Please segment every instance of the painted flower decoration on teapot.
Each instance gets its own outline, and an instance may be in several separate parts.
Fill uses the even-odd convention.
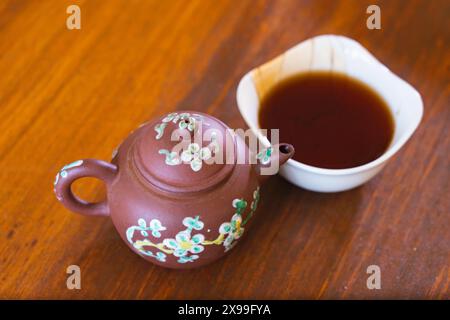
[[[210,159],[213,153],[217,153],[219,150],[219,144],[217,141],[217,135],[214,131],[211,135],[211,141],[208,146],[202,147],[197,143],[190,143],[186,149],[182,151],[180,155],[176,152],[165,149],[161,149],[157,152],[160,154],[165,155],[165,162],[167,165],[174,166],[184,163],[190,164],[191,169],[196,172],[202,169],[203,161],[206,161]],[[195,130],[195,125],[193,125],[192,130]],[[194,118],[190,117],[194,122],[196,121]],[[189,129],[189,124],[187,124],[187,125]]]
[[[212,245],[223,245],[225,252],[233,248],[239,238],[243,235],[245,224],[249,221],[256,209],[260,198],[259,187],[253,192],[253,200],[250,206],[250,210],[243,220],[247,202],[243,199],[234,199],[231,206],[236,209],[230,220],[222,223],[219,228],[219,236],[213,240],[206,240],[205,236],[200,232],[204,227],[204,223],[200,220],[200,216],[188,217],[183,218],[182,224],[185,228],[177,233],[175,238],[167,238],[156,244],[149,239],[150,233],[153,238],[161,238],[161,231],[167,230],[158,219],[152,219],[148,226],[143,218],[139,219],[137,226],[130,226],[126,231],[126,237],[129,243],[141,254],[152,257],[162,262],[166,262],[167,255],[172,255],[178,258],[177,263],[183,263],[192,262],[199,259],[201,253],[205,250],[205,246]],[[134,240],[136,230],[139,231],[143,239],[141,240]],[[155,253],[147,248],[153,247],[159,250]]]

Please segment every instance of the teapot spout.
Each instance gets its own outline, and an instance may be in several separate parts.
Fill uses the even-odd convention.
[[[256,171],[257,170],[259,182],[262,183],[266,181],[271,175],[275,175],[279,171],[279,167],[285,163],[293,156],[295,151],[293,145],[285,143],[281,143],[270,147],[258,153],[257,158],[258,162]]]

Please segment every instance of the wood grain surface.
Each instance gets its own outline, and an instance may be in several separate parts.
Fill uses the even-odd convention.
[[[304,1],[298,0],[260,1],[256,0],[214,1],[132,1],[128,0],[50,1],[5,0],[0,5],[0,298],[196,299],[247,298],[286,299],[406,298],[449,299],[450,245],[449,162],[450,32],[448,21],[450,2],[446,0],[402,1]],[[54,176],[62,165],[80,158],[110,159],[111,151],[135,127],[148,119],[173,110],[194,109],[210,113],[235,128],[245,126],[236,106],[235,95],[237,83],[243,74],[306,38],[325,33],[343,34],[358,40],[393,71],[416,87],[423,97],[425,108],[423,121],[414,136],[376,178],[360,188],[338,194],[320,194],[299,189],[277,176],[263,186],[259,211],[252,229],[244,240],[226,257],[204,268],[185,271],[166,270],[148,263],[129,250],[119,237],[109,219],[84,217],[70,212],[57,202],[52,191]],[[84,198],[97,201],[104,196],[104,188],[98,181],[86,180],[76,184],[76,191]],[[366,7],[373,2],[381,6],[382,30],[366,29]],[[66,285],[66,267],[79,264],[82,274],[82,290],[67,290]],[[67,30],[66,25],[66,7],[77,3],[81,9],[81,30]],[[377,264],[381,269],[381,290],[368,290],[366,267]]]

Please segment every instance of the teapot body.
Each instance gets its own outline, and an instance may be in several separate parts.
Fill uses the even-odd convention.
[[[195,194],[166,192],[149,185],[145,178],[130,165],[127,156],[134,140],[129,138],[121,145],[120,150],[113,162],[120,168],[117,177],[109,189],[108,198],[111,219],[124,242],[136,253],[150,262],[169,268],[188,268],[201,266],[217,260],[234,247],[250,226],[257,208],[260,196],[260,189],[256,172],[248,165],[242,165],[236,166],[230,176],[218,186]]]

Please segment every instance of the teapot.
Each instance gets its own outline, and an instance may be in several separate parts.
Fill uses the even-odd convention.
[[[198,267],[212,262],[225,255],[242,237],[252,224],[260,199],[260,186],[269,176],[262,172],[271,166],[285,163],[294,153],[293,145],[276,143],[254,153],[245,142],[245,138],[235,133],[221,121],[204,113],[189,111],[171,113],[143,124],[128,136],[115,151],[111,162],[92,159],[79,160],[65,166],[57,173],[54,183],[54,191],[58,200],[70,210],[87,216],[109,216],[123,241],[136,253],[148,261],[168,268],[187,268]],[[86,202],[72,193],[71,186],[74,181],[84,177],[92,177],[102,180],[106,184],[107,194],[105,201],[95,203]]]

